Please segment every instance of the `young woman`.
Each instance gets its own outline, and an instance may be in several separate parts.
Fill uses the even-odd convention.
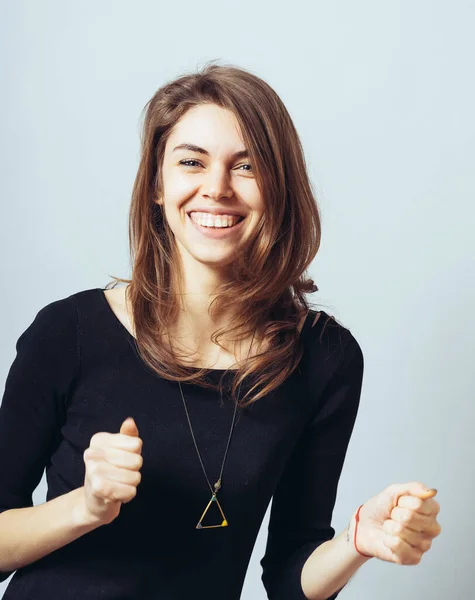
[[[320,222],[299,139],[287,110],[269,85],[245,69],[210,64],[198,73],[185,75],[159,89],[146,107],[141,161],[133,191],[130,215],[130,239],[133,269],[131,279],[115,278],[115,285],[80,291],[44,306],[18,340],[16,356],[8,374],[0,416],[0,569],[3,581],[16,570],[4,596],[5,600],[82,599],[186,600],[214,596],[224,600],[239,599],[250,557],[268,504],[273,497],[262,578],[270,600],[334,599],[358,568],[372,557],[400,564],[417,564],[440,531],[435,493],[419,482],[393,484],[355,510],[346,529],[336,537],[331,521],[340,474],[358,410],[363,376],[363,353],[352,333],[324,311],[311,309],[304,295],[319,289],[305,274],[320,246]],[[46,469],[48,487],[47,502],[32,507],[32,494]]]

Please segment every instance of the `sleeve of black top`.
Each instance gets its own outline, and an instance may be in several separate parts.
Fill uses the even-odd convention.
[[[301,586],[301,572],[307,559],[320,544],[335,537],[335,531],[331,524],[338,484],[358,410],[362,385],[364,363],[361,347],[350,333],[344,346],[339,364],[324,389],[316,410],[303,432],[278,484],[272,503],[265,554],[260,562],[263,570],[262,580],[270,600],[307,600]],[[326,600],[335,600],[341,590],[338,590]]]
[[[16,355],[7,375],[0,413],[0,513],[10,509],[33,506],[32,494],[38,485],[53,452],[60,440],[60,430],[65,418],[66,404],[68,390],[78,371],[79,361],[76,306],[73,297],[53,301],[39,311],[33,321],[19,337],[16,344]],[[0,581],[7,579],[13,572],[0,572]]]

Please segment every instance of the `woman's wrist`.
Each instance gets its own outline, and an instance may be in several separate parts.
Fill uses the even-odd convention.
[[[351,518],[348,526],[346,532],[347,543],[352,546],[354,552],[358,554],[358,556],[367,560],[374,557],[365,551],[364,538],[364,532],[361,523],[361,512],[363,509],[364,505],[362,505],[356,509]]]
[[[72,522],[74,527],[88,531],[92,530],[104,524],[100,519],[90,513],[87,509],[85,498],[84,486],[76,489],[71,492],[72,508],[71,512]]]

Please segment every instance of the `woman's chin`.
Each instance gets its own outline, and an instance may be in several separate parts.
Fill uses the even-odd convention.
[[[232,252],[220,253],[215,252],[214,254],[206,253],[190,253],[195,262],[204,267],[212,269],[217,269],[221,270],[229,267],[235,259],[235,251],[233,250]]]

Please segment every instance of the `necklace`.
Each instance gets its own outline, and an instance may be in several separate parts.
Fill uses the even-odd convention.
[[[212,495],[196,526],[196,529],[204,529],[209,528],[224,527],[228,526],[228,522],[225,516],[221,506],[217,498],[217,494],[222,486],[222,476],[227,455],[233,431],[237,409],[241,386],[240,383],[238,390],[238,399],[236,400],[231,427],[219,477],[217,481],[214,485],[214,491],[210,482],[203,463],[197,444],[186,404],[180,381],[177,382],[179,386],[188,421],[191,433],[201,466],[203,471]],[[202,520],[213,503],[215,502],[222,516],[222,522],[215,525],[203,525]],[[248,359],[254,337],[254,333],[247,357]]]
[[[234,427],[241,386],[240,383],[238,390],[238,397],[236,401],[230,431],[218,480],[214,485],[214,491],[210,482],[203,463],[196,441],[189,414],[180,381],[177,381],[183,402],[190,430],[197,454],[203,471],[212,495],[210,500],[199,520],[195,529],[203,529],[220,527],[224,527],[228,526],[228,522],[225,516],[221,506],[217,498],[217,494],[222,486],[222,476],[227,455]],[[214,502],[216,504],[222,516],[222,520],[219,524],[203,526],[202,520]],[[130,319],[128,315],[127,302],[127,288],[125,292],[126,315],[130,328],[132,328]],[[254,331],[247,357],[248,359],[251,350],[255,335]]]

